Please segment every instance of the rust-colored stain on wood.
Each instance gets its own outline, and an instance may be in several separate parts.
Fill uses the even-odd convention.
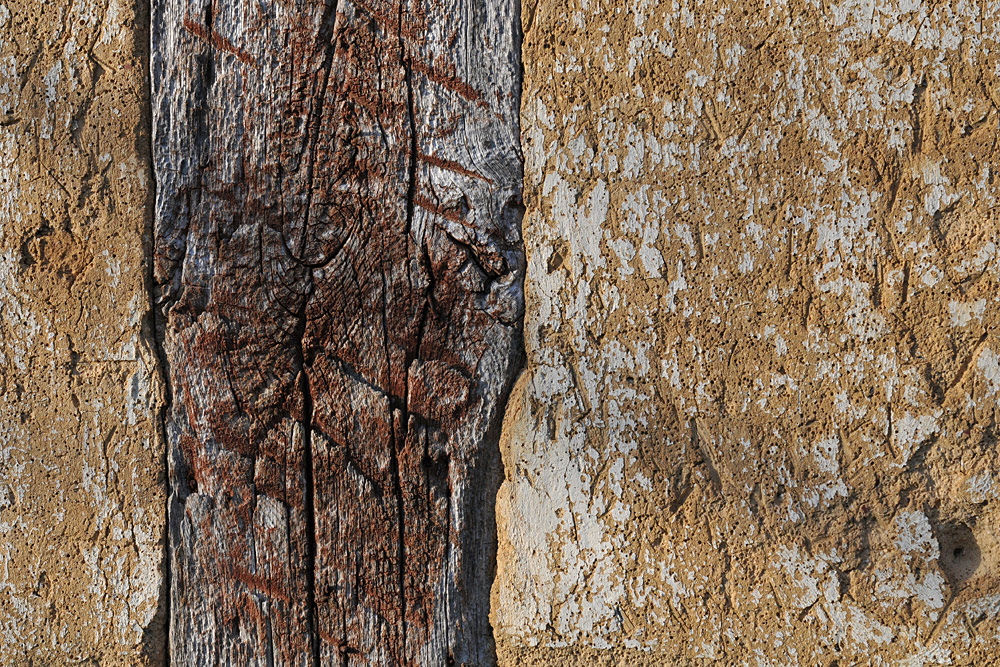
[[[235,46],[232,42],[215,32],[212,26],[204,26],[197,23],[187,16],[183,21],[183,25],[186,30],[192,34],[204,40],[219,50],[236,56],[239,61],[245,64],[256,66],[257,64],[253,57],[244,51]]]

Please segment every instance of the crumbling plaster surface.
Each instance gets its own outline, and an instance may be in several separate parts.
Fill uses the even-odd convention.
[[[155,425],[161,388],[155,356],[144,328],[149,307],[144,258],[151,198],[145,87],[146,20],[132,0],[0,0],[0,633],[0,663],[7,665],[140,665],[159,662],[162,645],[163,527],[165,516],[162,449]]]
[[[632,664],[871,665],[989,664],[1000,647],[1000,464],[996,455],[1000,370],[997,176],[1000,91],[1000,2],[718,1],[527,0],[523,9],[525,75],[521,129],[526,162],[527,366],[510,401],[502,442],[506,479],[498,500],[500,558],[492,605],[502,665]]]

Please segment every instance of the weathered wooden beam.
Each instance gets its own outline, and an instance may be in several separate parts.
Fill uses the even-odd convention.
[[[178,665],[366,664],[391,665],[493,664],[495,660],[488,610],[495,555],[494,498],[501,477],[497,440],[504,404],[520,363],[524,260],[520,231],[521,158],[518,145],[519,17],[514,0],[368,0],[354,2],[165,0],[154,3],[152,30],[154,159],[157,182],[155,276],[171,387],[167,431],[170,449],[171,661]]]

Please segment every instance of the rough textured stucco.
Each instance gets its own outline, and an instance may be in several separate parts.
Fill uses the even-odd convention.
[[[71,1],[0,0],[0,629],[0,661],[4,664],[58,664],[145,665],[163,646],[161,606],[164,507],[161,447],[154,427],[159,386],[155,359],[142,332],[149,301],[145,287],[144,238],[150,207],[144,84],[145,20],[128,0],[83,0]]]
[[[506,478],[498,503],[501,554],[492,608],[502,662],[509,664],[685,664],[823,665],[842,664],[984,664],[1000,647],[997,420],[1000,391],[1000,340],[991,326],[998,314],[996,137],[1000,115],[1000,4],[993,2],[648,2],[540,0],[526,4],[522,130],[526,163],[527,367],[511,398],[502,440]]]

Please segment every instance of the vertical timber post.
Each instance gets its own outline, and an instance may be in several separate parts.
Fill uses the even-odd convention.
[[[490,665],[496,660],[488,613],[496,547],[494,501],[501,475],[497,438],[505,402],[520,364],[525,260],[520,233],[522,164],[519,146],[520,26],[516,0],[257,0],[156,0],[152,12],[153,151],[157,186],[154,261],[157,305],[172,394],[166,422],[170,466],[171,660],[174,665]]]

